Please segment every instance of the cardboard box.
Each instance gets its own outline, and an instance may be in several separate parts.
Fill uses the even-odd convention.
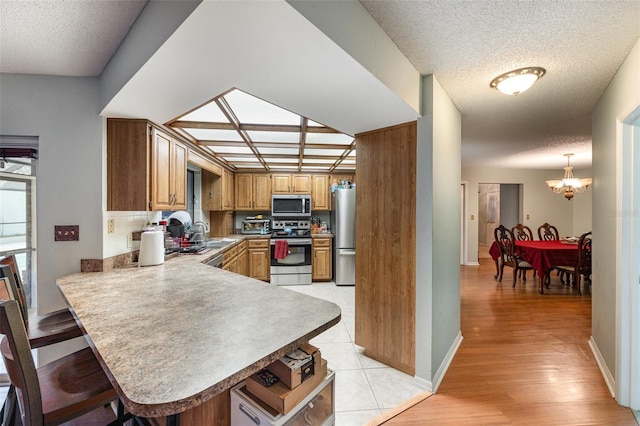
[[[308,361],[298,362],[294,359],[283,357],[265,368],[274,374],[284,383],[290,388],[293,389],[298,386],[308,378],[314,374],[314,367],[320,365],[321,355],[318,348],[308,343],[302,343],[299,348],[302,352],[311,356]]]
[[[245,383],[247,391],[280,413],[285,415],[293,409],[323,381],[327,374],[327,364],[326,360],[322,359],[315,369],[315,374],[310,377],[300,385],[291,390],[287,385],[280,381],[269,387],[264,386],[255,374],[246,379]]]

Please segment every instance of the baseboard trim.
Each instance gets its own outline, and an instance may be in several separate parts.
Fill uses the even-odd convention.
[[[603,357],[592,335],[588,342],[590,348],[607,386],[612,397],[615,399],[615,379],[607,367]]]
[[[478,262],[468,262],[464,265],[467,266],[480,266],[480,263]]]
[[[459,331],[444,359],[434,376],[432,381],[414,375],[414,383],[419,387],[429,392],[436,393],[449,367],[463,340],[463,337],[460,330]]]

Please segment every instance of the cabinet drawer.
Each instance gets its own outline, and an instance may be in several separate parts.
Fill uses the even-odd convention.
[[[327,238],[313,238],[312,241],[314,247],[330,247],[331,245],[331,239]]]
[[[225,261],[234,257],[237,256],[238,250],[238,245],[235,245],[230,248],[226,250],[223,254],[224,258]]]
[[[252,239],[248,240],[248,247],[251,248],[268,248],[271,241],[267,238],[263,238],[261,239]]]

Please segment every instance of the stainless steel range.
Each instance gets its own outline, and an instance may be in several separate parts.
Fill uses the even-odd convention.
[[[271,236],[271,265],[270,269],[271,277],[271,283],[278,285],[302,285],[311,284],[312,280],[312,267],[311,262],[312,244],[310,234],[310,224],[309,220],[285,219],[283,220],[274,220],[272,228],[273,232]]]

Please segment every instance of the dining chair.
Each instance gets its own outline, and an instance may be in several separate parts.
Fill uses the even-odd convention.
[[[80,350],[36,369],[18,302],[14,300],[0,301],[0,334],[5,335],[0,344],[0,349],[10,381],[18,390],[17,394],[20,410],[19,417],[23,426],[58,425],[79,418],[80,424],[88,424],[121,425],[131,417],[126,415],[116,416],[110,404],[118,399],[117,394],[90,348]]]
[[[531,228],[523,224],[519,223],[510,229],[513,234],[515,240],[522,241],[534,241],[533,234]],[[520,272],[523,281],[526,281],[526,269],[522,269]],[[536,276],[536,271],[534,269],[533,275],[535,279]]]
[[[14,255],[0,257],[0,277],[5,276],[12,280],[16,291],[16,301],[19,303],[21,312],[25,321],[30,344],[33,348],[37,348],[82,336],[83,332],[76,322],[74,317],[69,309],[62,309],[39,315],[28,315],[28,308],[23,286],[16,260]]]
[[[586,283],[591,283],[591,252],[592,242],[591,231],[581,234],[578,243],[578,258],[575,265],[563,266],[557,266],[558,270],[563,271],[570,277],[566,283],[575,285],[578,295],[582,295],[581,287],[582,282],[583,275]],[[561,282],[565,285],[565,280]]]
[[[544,240],[548,241],[555,240],[559,240],[559,235],[558,231],[556,227],[547,223],[542,224],[544,225],[539,226],[537,231],[538,233],[539,240]]]
[[[518,274],[520,270],[531,270],[532,268],[530,264],[519,257],[516,253],[515,239],[513,234],[510,229],[509,229],[501,225],[494,229],[494,236],[495,240],[498,244],[501,251],[501,256],[500,269],[498,281],[502,281],[504,266],[508,266],[513,268],[513,286],[515,287]],[[522,281],[526,282],[526,277],[523,277]]]

